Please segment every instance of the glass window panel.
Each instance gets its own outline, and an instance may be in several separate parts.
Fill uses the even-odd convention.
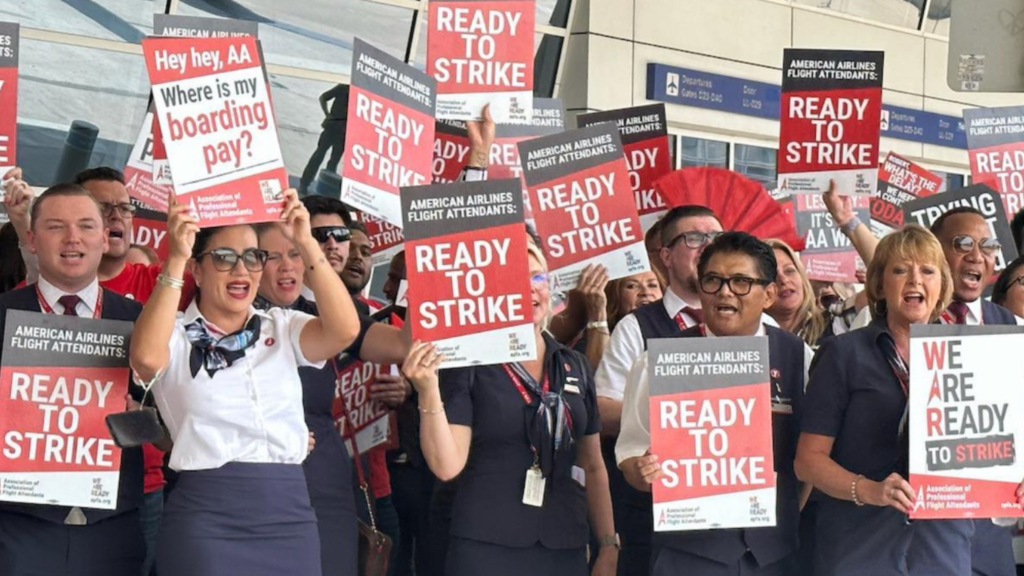
[[[149,84],[142,56],[33,40],[22,37],[19,79],[18,131],[18,162],[26,171],[27,180],[35,186],[47,186],[53,183],[54,171],[60,157],[67,131],[73,120],[85,120],[100,129],[89,166],[107,165],[122,169],[142,124],[149,98]]]
[[[283,2],[276,0],[236,0],[229,2],[210,0],[180,0],[177,13],[185,15],[232,18],[259,22],[259,33],[268,63],[348,75],[351,70],[352,43],[357,36],[401,60],[405,59],[414,14],[413,10],[360,0],[305,0],[301,2]]]
[[[677,146],[680,137],[673,134],[669,134],[668,137],[669,139],[670,167],[674,170],[678,168],[677,159],[678,155]]]
[[[735,171],[762,184],[770,194],[777,188],[776,156],[778,152],[773,148],[736,144],[734,148],[735,158]]]
[[[682,141],[682,154],[680,167],[695,167],[710,166],[724,168],[728,168],[728,143],[719,141],[683,136]]]
[[[152,33],[153,13],[164,13],[167,0],[4,0],[0,9],[0,15],[4,20],[18,22],[25,27],[68,33],[95,38],[133,43],[139,43],[143,37]]]
[[[928,33],[936,34],[947,37],[949,36],[952,0],[931,0],[928,13],[925,18],[923,24],[923,30]]]
[[[943,178],[938,191],[939,193],[962,188],[966,185],[966,178],[963,174],[943,172],[944,171],[932,170],[933,173]]]
[[[536,5],[536,25],[548,25],[563,28],[567,27],[570,4],[571,0],[537,0]]]
[[[831,10],[877,22],[914,29],[918,28],[921,14],[921,10],[925,0],[793,0],[797,4]]]

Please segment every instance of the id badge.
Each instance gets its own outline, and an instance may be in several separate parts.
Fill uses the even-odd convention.
[[[541,507],[543,504],[546,481],[538,467],[532,467],[526,471],[526,479],[523,499],[523,503],[528,506]]]

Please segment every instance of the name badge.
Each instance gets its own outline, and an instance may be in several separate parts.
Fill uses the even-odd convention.
[[[571,475],[572,479],[576,481],[581,487],[586,488],[586,473],[581,467],[573,465],[571,469]]]
[[[563,390],[564,392],[569,393],[576,394],[580,394],[580,390],[579,387],[573,384],[565,384]]]
[[[771,412],[774,414],[789,415],[793,415],[793,407],[790,398],[785,398],[778,396],[774,396],[771,400]]]
[[[523,497],[523,504],[536,507],[542,507],[543,504],[546,481],[538,467],[532,467],[526,471],[526,479]]]

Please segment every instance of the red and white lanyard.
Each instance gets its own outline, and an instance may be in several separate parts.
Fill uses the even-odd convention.
[[[37,284],[36,287],[36,292],[42,311],[47,314],[56,314],[52,307],[46,300]],[[102,300],[103,290],[99,288],[95,305],[93,308],[93,318],[98,320],[101,316],[102,310]]]
[[[502,364],[503,367],[517,389],[525,403],[529,406],[533,403],[533,399],[531,397],[522,381],[512,368],[507,364]],[[545,394],[549,392],[550,388],[548,376],[545,375],[541,388],[540,393]]]

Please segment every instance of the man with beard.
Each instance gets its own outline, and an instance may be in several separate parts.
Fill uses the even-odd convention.
[[[370,271],[372,260],[372,247],[367,230],[361,222],[353,221],[350,227],[351,233],[348,257],[340,274],[342,280],[354,300],[370,306],[366,298],[361,295],[370,280]]]

